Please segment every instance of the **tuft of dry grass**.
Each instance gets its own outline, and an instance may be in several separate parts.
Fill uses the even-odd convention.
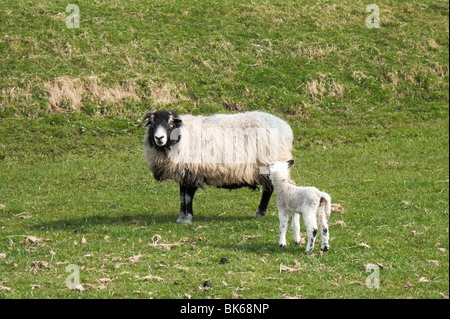
[[[222,104],[224,108],[228,111],[232,111],[230,112],[237,111],[241,112],[245,111],[246,107],[246,105],[242,103],[230,102],[224,99],[222,99]]]
[[[313,101],[315,101],[324,97],[327,96],[335,98],[344,98],[345,87],[343,84],[332,78],[327,75],[321,74],[323,73],[318,73],[316,79],[311,80],[306,83],[304,91],[305,95],[309,96]]]
[[[27,102],[31,100],[32,96],[31,92],[28,90],[19,87],[13,86],[11,87],[7,87],[2,89],[0,92],[1,99],[0,100],[0,106],[7,105],[5,104],[11,103],[23,101],[23,102]]]
[[[158,84],[153,83],[151,89],[151,96],[153,101],[155,105],[159,106],[174,103],[180,101],[187,101],[190,99],[180,93],[181,90],[186,90],[186,85],[184,84],[179,85],[170,83]]]
[[[130,98],[136,101],[140,101],[141,100],[136,91],[136,84],[135,80],[127,80],[124,84],[115,86],[111,88],[102,86],[99,82],[98,77],[90,77],[88,82],[84,86],[85,90],[91,94],[93,101],[101,101],[113,104],[120,104],[125,98]]]
[[[70,101],[72,108],[76,110],[80,110],[82,105],[83,85],[79,79],[74,80],[66,76],[62,76],[51,82],[44,83],[44,87],[47,89],[49,103],[49,107],[52,112],[59,112],[64,113],[68,111],[63,106],[65,101]]]
[[[368,78],[368,77],[364,72],[360,71],[353,71],[352,76],[353,79],[357,81],[359,81],[359,80]]]
[[[320,44],[307,45],[301,42],[299,42],[296,47],[295,51],[293,53],[294,56],[300,56],[305,57],[311,60],[319,61],[324,59],[327,56],[338,49],[336,45],[332,44],[318,45]]]

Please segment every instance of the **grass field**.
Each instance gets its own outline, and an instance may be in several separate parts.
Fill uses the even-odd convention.
[[[184,1],[74,1],[80,12],[80,28],[67,28],[66,1],[3,1],[0,12],[0,298],[449,298],[449,121],[448,104],[449,74],[448,1],[379,1],[380,28],[366,27],[366,3],[361,1]],[[292,233],[288,233],[288,248],[278,248],[278,218],[274,198],[264,219],[253,219],[261,195],[260,191],[207,189],[198,192],[194,201],[195,221],[191,224],[175,224],[179,209],[178,186],[172,182],[156,183],[144,161],[142,151],[143,130],[135,127],[148,109],[169,109],[182,113],[205,114],[261,110],[278,115],[291,123],[295,136],[293,178],[298,185],[313,185],[327,192],[345,211],[333,213],[330,219],[330,251],[323,253],[303,254],[305,246],[294,246]],[[82,289],[70,289],[65,283],[75,275],[67,267],[77,267]],[[365,281],[377,274],[379,270],[379,289],[369,287]],[[208,279],[212,284],[210,290],[201,287]],[[230,263],[219,263],[224,256]],[[302,237],[307,236],[301,222]]]

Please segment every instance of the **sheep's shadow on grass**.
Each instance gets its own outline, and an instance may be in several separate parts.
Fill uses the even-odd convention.
[[[199,215],[194,215],[194,219],[193,224],[195,223],[199,224],[200,223],[209,223],[222,222],[226,222],[243,221],[254,220],[254,216],[252,215],[245,215],[245,214],[237,216],[225,216],[213,215],[209,215],[197,214]],[[175,219],[172,221],[175,221],[176,217]]]
[[[87,229],[88,227],[106,226],[147,224],[153,224],[153,218],[150,214],[130,215],[125,214],[112,216],[97,214],[99,215],[81,216],[77,216],[57,219],[46,222],[42,222],[34,225],[34,228],[49,230],[75,230],[79,228]],[[170,216],[164,217],[160,215],[158,219],[160,223],[169,222],[171,220]]]
[[[148,212],[149,213],[131,214],[116,214],[112,215],[107,213],[85,216],[81,216],[65,217],[34,224],[32,228],[44,230],[67,230],[72,231],[82,229],[86,231],[89,227],[108,226],[126,225],[135,226],[146,226],[151,227],[152,225],[160,227],[166,225],[170,225],[174,228],[176,224],[181,227],[187,225],[191,225],[208,224],[218,222],[229,222],[250,220],[255,217],[247,215],[237,216],[227,216],[205,215],[199,214],[198,216],[194,216],[194,222],[189,224],[180,224],[176,223],[178,216],[178,212],[173,212],[165,214]]]

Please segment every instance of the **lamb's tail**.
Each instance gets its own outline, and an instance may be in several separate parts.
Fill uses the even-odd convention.
[[[324,217],[326,221],[327,220],[328,220],[331,214],[331,198],[329,194],[322,192],[321,192],[320,196],[321,196],[320,200],[319,209],[319,217],[318,215],[319,223],[323,224],[322,223]]]

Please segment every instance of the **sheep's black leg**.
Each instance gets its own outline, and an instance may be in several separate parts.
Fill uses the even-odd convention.
[[[272,194],[273,192],[273,187],[270,185],[266,185],[268,186],[263,186],[263,192],[262,196],[255,218],[259,218],[264,216],[266,213],[267,208]]]
[[[193,218],[193,207],[192,203],[195,193],[196,192],[198,188],[196,187],[188,187],[190,188],[186,188],[185,195],[185,203],[186,207],[185,214],[185,218],[183,222],[192,222]]]
[[[184,209],[184,213],[180,211],[180,218],[179,216],[177,222],[180,223],[191,223],[194,218],[194,213],[192,209],[192,201],[194,198],[195,192],[196,192],[198,188],[196,187],[180,187],[180,192],[181,208],[180,210]]]
[[[188,187],[180,185],[180,214],[177,220],[178,223],[192,222],[193,218],[193,207],[192,203],[195,193],[196,192],[198,188],[196,187]]]
[[[180,185],[180,214],[177,220],[178,223],[180,223],[184,221],[186,216],[186,201],[185,199],[186,189],[185,187]]]

